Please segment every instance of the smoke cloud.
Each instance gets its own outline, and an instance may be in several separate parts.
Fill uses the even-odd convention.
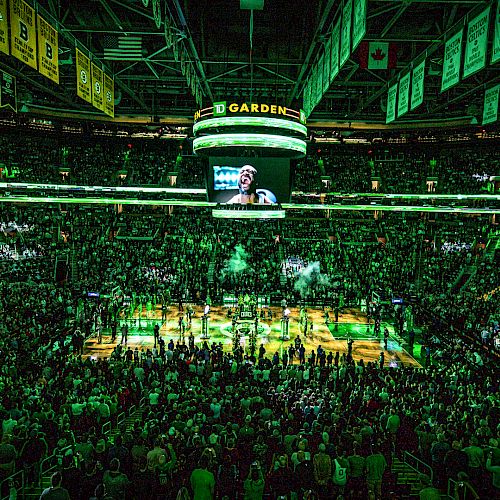
[[[233,253],[231,257],[225,262],[225,266],[221,272],[221,276],[223,280],[233,277],[237,277],[244,273],[253,273],[253,270],[247,261],[248,259],[248,254],[242,245],[236,245]]]
[[[297,275],[297,279],[294,285],[294,289],[300,293],[302,298],[306,297],[311,294],[311,291],[320,287],[329,288],[331,284],[328,276],[320,272],[320,262],[315,262],[302,269]]]

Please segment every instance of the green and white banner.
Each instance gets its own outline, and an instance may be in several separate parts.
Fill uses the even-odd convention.
[[[483,125],[496,122],[498,118],[499,97],[500,89],[500,85],[496,86],[486,90],[485,92],[482,123]]]
[[[408,112],[409,106],[409,97],[410,79],[411,73],[409,72],[400,78],[399,82],[398,103],[398,109],[397,116],[399,117],[403,115]]]
[[[331,50],[330,79],[330,83],[338,75],[339,71],[339,59],[340,37],[340,17],[337,22],[334,26],[332,31],[331,42]]]
[[[342,21],[341,36],[340,59],[340,63],[339,65],[341,69],[350,56],[351,50],[351,35],[352,13],[352,0],[346,0],[342,12]]]
[[[412,73],[411,96],[410,110],[413,110],[421,104],[422,104],[424,95],[424,87],[425,65],[425,58],[423,61],[413,68]]]
[[[318,73],[320,76],[320,81],[321,81],[318,93],[319,93],[319,99],[320,101],[324,92],[324,79],[327,75],[324,74],[324,62],[325,56],[323,53],[317,63],[318,67]]]
[[[494,36],[493,40],[491,60],[491,64],[493,64],[500,60],[500,0],[497,0],[495,13],[494,32]]]
[[[488,39],[489,18],[490,12],[490,7],[488,6],[484,11],[473,19],[468,23],[466,47],[465,52],[463,75],[463,79],[484,68],[486,64],[486,58]]]
[[[354,0],[353,20],[352,33],[352,53],[355,50],[363,38],[366,32],[367,8],[367,0]]]
[[[460,78],[460,68],[462,49],[463,28],[461,30],[446,41],[442,74],[441,91],[442,92],[450,88],[459,82]]]
[[[323,94],[327,92],[329,88],[330,84],[330,76],[331,74],[330,69],[331,53],[330,55],[331,49],[331,39],[325,44],[325,51],[323,61]]]
[[[386,118],[386,123],[389,123],[395,120],[396,110],[396,99],[398,88],[398,84],[396,83],[388,89],[387,103]]]

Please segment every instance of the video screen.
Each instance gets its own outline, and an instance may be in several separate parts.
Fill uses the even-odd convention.
[[[209,201],[228,204],[256,204],[269,205],[288,202],[290,197],[290,160],[282,158],[261,158],[219,157],[210,157],[209,162],[208,193]]]

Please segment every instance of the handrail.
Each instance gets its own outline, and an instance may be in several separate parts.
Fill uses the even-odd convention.
[[[117,427],[121,426],[125,420],[125,412],[121,412],[117,417]]]
[[[432,467],[418,458],[407,451],[404,451],[403,460],[403,461],[407,466],[420,473],[421,471],[416,467],[410,464],[407,460],[407,458],[412,457],[410,458],[418,463],[416,464],[422,464],[426,470],[428,468],[431,484],[433,483],[433,477],[434,475]]]
[[[2,481],[0,483],[0,492],[2,492],[6,483],[8,484],[9,482],[14,480],[17,476],[21,476],[21,484],[17,487],[15,488],[17,492],[21,491],[24,489],[25,483],[25,471],[22,469],[9,476]],[[9,500],[10,498],[10,488],[7,488],[9,492],[7,496],[3,497],[1,497],[1,500]]]
[[[454,498],[454,493],[457,483],[458,482],[451,478],[448,478],[447,489],[447,494],[449,497]]]
[[[146,404],[146,397],[144,397],[140,399],[139,403],[139,407],[143,408]]]
[[[128,410],[128,415],[130,416],[136,412],[136,408],[137,409],[135,405],[131,405]]]
[[[112,422],[108,421],[104,423],[101,429],[101,433],[102,435],[106,435],[110,433],[111,429],[111,423]]]
[[[41,484],[41,480],[44,474],[45,474],[52,470],[60,464],[56,464],[49,467],[45,470],[44,469],[44,465],[48,462],[57,457],[65,454],[65,452],[73,448],[72,444],[58,450],[54,450],[52,454],[41,461],[40,465],[39,476],[39,484]]]

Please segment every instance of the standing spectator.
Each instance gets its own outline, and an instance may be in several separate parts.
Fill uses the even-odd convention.
[[[198,468],[194,469],[190,477],[190,482],[194,495],[192,500],[214,500],[215,482],[215,478],[213,473],[208,470],[208,455],[202,455],[200,459]]]
[[[369,499],[372,500],[380,500],[383,498],[382,493],[382,483],[383,475],[387,466],[387,462],[383,454],[379,450],[378,444],[373,446],[373,453],[366,458],[366,470],[367,474],[366,477]]]

